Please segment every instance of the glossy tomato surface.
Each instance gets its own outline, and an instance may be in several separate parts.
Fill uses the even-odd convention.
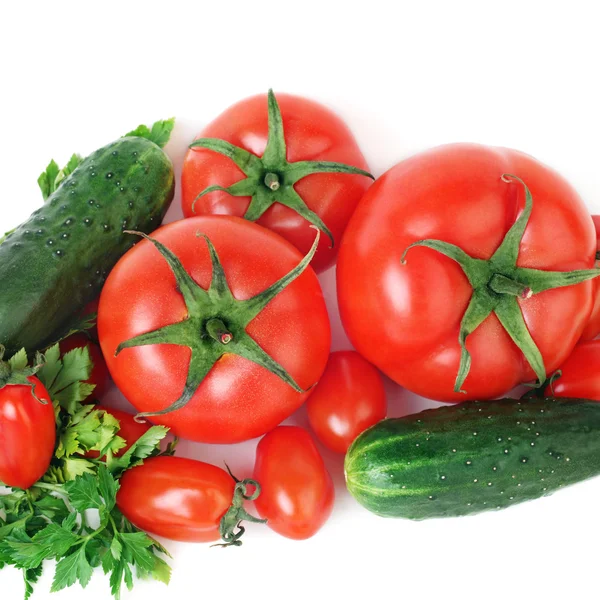
[[[120,480],[121,486],[117,496],[117,505],[122,513],[136,526],[148,532],[174,540],[194,542],[211,542],[219,539],[219,523],[232,501],[235,483],[231,476],[222,469],[206,463],[185,458],[161,456],[148,459],[140,466],[127,471]]]
[[[368,170],[367,164],[351,132],[341,119],[326,107],[305,98],[284,94],[276,94],[281,111],[289,162],[322,160],[338,162]],[[295,184],[295,189],[309,208],[321,218],[333,234],[335,243],[332,249],[328,237],[323,235],[312,266],[319,272],[332,265],[335,260],[342,234],[357,204],[371,183],[370,179],[361,175],[333,173],[317,173],[306,177]],[[185,216],[208,214],[230,215],[243,217],[250,202],[250,197],[234,197],[222,191],[212,192],[199,199],[192,210],[192,204],[199,193],[211,185],[229,186],[244,178],[242,171],[228,158],[207,149],[195,148],[189,150],[185,158],[182,174],[182,208]],[[198,136],[222,139],[261,157],[267,143],[268,125],[267,94],[262,94],[241,101],[230,107],[205,128]],[[308,252],[314,240],[314,232],[303,217],[288,207],[275,203],[256,222],[279,234],[299,249],[303,255]]]
[[[99,314],[99,329],[101,344],[112,377],[127,399],[140,411],[157,411],[170,406],[182,393],[188,372],[191,352],[188,347],[169,344],[159,344],[128,348],[115,357],[116,346],[130,338],[187,319],[187,309],[168,264],[152,244],[146,240],[139,243],[120,260],[109,276],[102,292]],[[296,410],[306,399],[310,392],[300,393],[262,366],[233,354],[225,354],[216,362],[185,407],[165,415],[151,418],[154,422],[170,427],[173,434],[191,440],[213,443],[232,443],[256,437],[272,429]],[[253,223],[233,217],[206,216],[187,219],[164,226],[152,235],[175,254],[195,281],[206,290],[210,285],[212,269],[206,241],[197,235],[203,233],[212,241],[221,260],[227,281],[235,298],[239,300],[247,299],[261,292],[296,267],[302,258],[296,249],[274,233]],[[330,326],[321,288],[314,272],[309,267],[265,307],[249,324],[246,331],[267,354],[284,367],[304,391],[317,382],[326,366],[330,344]]]
[[[600,276],[592,281],[593,289],[593,307],[588,321],[580,339],[584,341],[593,339],[600,334]],[[600,251],[600,215],[597,215],[592,216],[596,232],[597,242],[597,252]],[[597,261],[596,266],[600,266],[600,261]]]
[[[95,386],[92,397],[100,400],[106,392],[110,384],[110,378],[107,366],[99,346],[91,340],[83,333],[78,333],[70,336],[61,341],[59,345],[62,354],[77,348],[82,348],[87,347],[93,366],[92,372],[90,377],[86,382]]]
[[[577,398],[581,398],[600,401],[600,339],[579,343],[560,368],[562,375],[546,388],[545,395],[550,396]]]
[[[332,512],[335,496],[334,485],[321,456],[310,435],[304,429],[294,426],[280,426],[264,436],[258,444],[253,478],[262,486],[261,494],[254,502],[261,517],[267,519],[267,525],[279,534],[292,539],[306,539],[313,536],[324,524]]]
[[[357,436],[364,430],[385,418],[387,409],[385,391],[382,379],[377,369],[355,351],[339,351],[331,354],[325,371],[307,403],[307,411],[310,425],[318,439],[329,448],[336,452],[344,453]]]
[[[135,442],[145,433],[150,429],[150,425],[136,422],[133,415],[118,409],[101,405],[97,405],[94,410],[101,410],[110,414],[118,420],[120,425],[118,436],[124,439],[127,444],[114,455],[119,456],[126,452],[131,446]],[[90,458],[99,458],[99,451],[92,450],[85,455]]]
[[[403,266],[401,259],[409,244],[425,239],[437,239],[457,245],[473,258],[490,259],[525,205],[524,186],[501,180],[503,173],[518,175],[532,191],[533,210],[520,245],[517,266],[545,270],[592,269],[597,243],[592,221],[579,195],[559,174],[527,155],[513,150],[468,144],[458,144],[435,148],[401,162],[383,175],[368,191],[348,225],[340,252],[337,274],[340,313],[347,334],[357,350],[396,382],[421,396],[450,402],[498,397],[520,383],[535,379],[528,362],[492,313],[466,340],[473,361],[461,395],[453,390],[460,362],[459,325],[472,295],[472,287],[457,262],[427,247],[412,247]],[[519,301],[525,323],[544,360],[547,374],[552,372],[567,358],[584,329],[592,309],[592,282],[547,291]]]
[[[34,384],[35,395],[47,404],[43,404],[32,395],[30,387],[23,385],[8,385],[0,389],[0,479],[6,486],[28,489],[43,476],[48,468],[54,452],[56,426],[53,407],[46,388],[36,377],[28,377],[28,381]]]

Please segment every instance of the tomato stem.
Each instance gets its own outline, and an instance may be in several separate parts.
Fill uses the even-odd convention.
[[[206,324],[206,330],[208,334],[212,339],[225,345],[229,343],[233,340],[233,335],[227,328],[223,321],[217,318],[213,318],[208,320]]]
[[[279,176],[275,173],[267,172],[264,178],[264,183],[267,187],[273,191],[277,191],[280,187],[280,183]]]
[[[530,298],[533,294],[531,287],[509,278],[501,274],[494,274],[491,278],[488,284],[493,291],[499,294],[507,294],[520,297],[526,299]]]

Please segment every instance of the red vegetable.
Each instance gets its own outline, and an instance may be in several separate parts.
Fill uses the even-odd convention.
[[[260,515],[267,520],[267,525],[281,535],[294,539],[306,539],[314,535],[324,524],[332,512],[335,495],[333,482],[311,437],[305,430],[294,426],[280,426],[264,436],[257,446],[254,479],[261,484],[261,494],[255,501],[255,505]]]
[[[364,430],[385,418],[387,409],[385,391],[381,377],[376,369],[355,351],[342,351],[331,354],[325,371],[307,403],[308,416],[311,427],[320,441],[333,451],[345,453],[354,439]]]
[[[256,437],[275,427],[307,400],[309,388],[316,383],[324,370],[330,346],[330,327],[320,285],[308,263],[312,254],[302,259],[297,250],[275,234],[255,224],[237,218],[212,216],[187,219],[159,228],[150,239],[138,243],[116,265],[106,281],[100,301],[99,330],[102,348],[115,383],[131,403],[153,421],[170,427],[173,434],[192,440],[215,443],[232,443]]]
[[[0,481],[8,486],[27,489],[40,479],[48,468],[54,452],[56,426],[52,403],[44,385],[33,375],[34,369],[13,370],[8,362],[1,361],[5,349],[0,345]]]
[[[182,175],[182,208],[185,216],[213,214],[240,216],[258,223],[279,234],[293,244],[305,255],[311,247],[314,237],[307,225],[311,223],[325,233],[313,262],[314,269],[320,272],[334,263],[342,234],[358,202],[370,184],[366,163],[351,133],[341,119],[324,106],[304,98],[282,94],[276,98],[270,91],[268,97],[264,94],[246,99],[232,106],[203,130],[186,155]]]
[[[93,367],[90,377],[86,382],[95,386],[93,397],[100,400],[106,392],[110,384],[110,378],[107,366],[99,346],[91,340],[83,333],[76,333],[61,341],[59,345],[61,353],[65,353],[77,348],[82,348],[87,347]]]
[[[258,521],[243,509],[244,500],[254,499],[259,492],[259,487],[253,495],[246,495],[248,486],[253,486],[254,482],[250,480],[238,482],[222,469],[206,463],[185,458],[161,456],[148,459],[141,465],[125,472],[120,481],[120,489],[117,496],[117,505],[125,517],[138,527],[153,534],[180,541],[201,542],[215,541],[221,537],[227,545],[239,545],[244,529],[240,527],[234,531],[242,519]]]
[[[589,319],[580,339],[582,340],[591,340],[600,334],[600,278],[593,279],[593,307]],[[597,252],[600,252],[600,216],[596,215],[592,217],[596,231],[597,245]],[[596,266],[600,266],[600,262],[596,262]]]
[[[351,220],[342,243],[337,270],[339,306],[343,324],[356,350],[399,384],[427,398],[454,402],[499,397],[520,383],[544,378],[563,363],[581,336],[592,309],[592,281],[596,242],[592,220],[577,193],[560,175],[529,156],[512,150],[465,144],[439,147],[408,159],[389,170],[368,191]]]
[[[136,441],[145,433],[150,429],[150,425],[143,423],[139,423],[135,421],[134,416],[124,411],[115,408],[99,405],[93,410],[101,410],[110,414],[118,420],[120,424],[118,435],[126,441],[127,445],[117,452],[115,456],[119,456],[126,452],[131,446]],[[99,458],[99,451],[91,450],[85,455],[90,458]]]
[[[545,388],[545,396],[551,396],[577,398],[582,398],[600,401],[600,339],[579,343],[560,368],[562,375]]]

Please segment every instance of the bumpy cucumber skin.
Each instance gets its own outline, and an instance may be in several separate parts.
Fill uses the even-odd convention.
[[[370,511],[385,517],[398,517],[418,520],[432,518],[468,515],[506,507],[551,493],[560,488],[600,474],[600,403],[585,399],[543,399],[470,402],[434,409],[399,419],[386,419],[362,433],[349,448],[345,461],[347,487],[356,500]]]
[[[23,347],[30,351],[43,349],[67,331],[81,309],[98,295],[108,273],[121,256],[139,239],[123,230],[136,230],[150,233],[158,227],[173,197],[174,183],[173,167],[167,155],[153,142],[139,137],[124,137],[96,151],[87,157],[32,216],[5,239],[0,248],[0,343],[6,347],[8,356]]]

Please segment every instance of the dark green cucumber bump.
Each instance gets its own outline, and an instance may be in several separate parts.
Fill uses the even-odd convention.
[[[470,402],[429,410],[403,418],[384,420],[361,434],[348,450],[345,461],[347,487],[356,500],[369,510],[381,516],[420,519],[466,515],[505,507],[548,494],[562,487],[600,474],[600,403],[588,400],[536,398],[528,400],[503,400],[483,402]]]
[[[149,233],[159,226],[173,196],[174,182],[172,164],[160,147],[148,139],[129,135],[101,148],[82,161],[74,171],[64,179],[42,207],[34,212],[28,220],[8,235],[0,247],[0,343],[6,347],[9,355],[23,347],[30,351],[41,349],[58,339],[84,306],[97,296],[109,271],[117,261],[139,238],[122,232],[128,229]]]

